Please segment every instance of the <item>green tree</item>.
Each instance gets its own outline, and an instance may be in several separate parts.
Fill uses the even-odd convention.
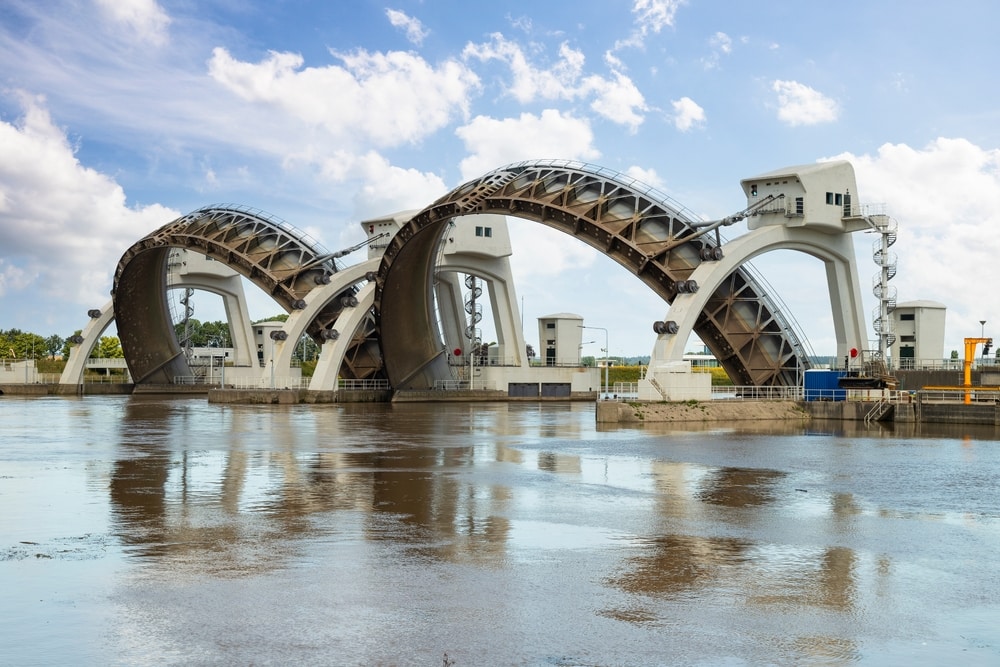
[[[263,322],[269,322],[276,321],[285,322],[288,318],[288,314],[284,313],[276,315],[254,321],[252,324],[257,324]]]
[[[185,322],[180,322],[174,325],[174,331],[178,341],[182,344],[186,342],[192,347],[232,347],[231,337],[228,323],[220,321],[210,322],[202,322],[194,318],[190,318],[185,328]],[[185,334],[186,328],[189,334],[186,338]]]
[[[97,345],[90,358],[123,358],[124,355],[121,347],[119,338],[112,336],[102,336],[99,340]]]
[[[5,331],[0,331],[0,356],[10,359],[37,359],[46,355],[45,339],[37,334],[22,331],[18,329],[10,329]]]
[[[50,358],[54,360],[57,353],[61,351],[66,341],[60,336],[54,334],[45,339],[45,351],[49,354]]]

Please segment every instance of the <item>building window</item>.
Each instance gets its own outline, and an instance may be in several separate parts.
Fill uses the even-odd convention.
[[[911,335],[903,335],[899,338],[901,342],[907,342],[911,343],[915,342],[915,336]]]
[[[795,197],[795,215],[804,215],[804,202],[803,197]]]
[[[475,234],[478,238],[483,236],[483,227],[481,226],[476,226]]]
[[[841,206],[843,203],[843,199],[842,194],[838,193],[836,194],[835,195],[835,205]]]
[[[900,316],[900,320],[903,321],[914,321],[915,319],[915,314],[913,313],[901,313]]]
[[[834,201],[834,197],[832,192],[827,192],[826,195],[826,203],[830,205],[833,205]]]
[[[555,327],[555,323],[553,322],[550,322],[546,323],[546,328],[549,329],[554,329]]]
[[[492,237],[492,228],[490,227],[485,227],[484,229],[484,233],[485,237],[489,238]]]

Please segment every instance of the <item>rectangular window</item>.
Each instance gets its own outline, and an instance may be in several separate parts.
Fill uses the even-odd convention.
[[[826,195],[826,203],[830,205],[834,203],[833,197],[833,193],[831,192],[827,192]]]
[[[803,197],[795,197],[795,215],[804,215],[804,204]]]
[[[492,228],[490,227],[484,227],[485,237],[488,237],[486,238],[492,237]]]
[[[914,321],[915,319],[915,314],[913,313],[904,313],[900,314],[900,320],[903,321]]]
[[[554,329],[555,327],[555,323],[553,322],[550,322],[546,323],[546,328],[550,329]]]
[[[911,343],[915,342],[915,336],[909,335],[904,335],[900,337],[901,342],[907,342]]]
[[[483,227],[481,226],[477,226],[475,232],[476,236],[478,237],[482,237],[483,235]]]
[[[843,201],[842,194],[838,193],[835,196],[835,205],[839,206],[843,204]]]

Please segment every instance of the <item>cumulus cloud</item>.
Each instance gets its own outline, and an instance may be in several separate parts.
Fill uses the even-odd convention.
[[[561,45],[559,51],[559,59],[548,70],[537,67],[530,62],[522,47],[516,42],[508,40],[500,33],[494,33],[491,37],[491,41],[480,44],[468,44],[463,51],[463,57],[477,59],[481,61],[498,60],[507,64],[511,71],[513,80],[507,91],[521,103],[528,103],[538,98],[547,99],[572,99],[581,95],[579,81],[582,75],[585,58],[582,51],[573,49],[566,42]]]
[[[390,9],[386,9],[386,15],[392,25],[403,30],[408,40],[412,43],[419,46],[428,35],[429,33],[418,19],[409,16],[400,10]]]
[[[538,116],[524,112],[517,118],[496,119],[484,116],[477,116],[468,124],[457,129],[456,134],[463,142],[470,155],[461,161],[460,168],[463,179],[475,178],[505,164],[530,159],[565,159],[594,160],[601,154],[593,147],[594,136],[588,122],[553,109],[546,109]]]
[[[546,68],[533,64],[520,44],[506,39],[501,33],[494,33],[489,42],[467,45],[462,53],[465,58],[483,61],[497,60],[506,64],[511,72],[512,80],[506,91],[519,102],[525,104],[538,100],[572,100],[593,98],[590,108],[602,117],[635,130],[643,121],[643,112],[648,110],[644,97],[631,79],[615,67],[620,61],[610,56],[606,61],[614,67],[610,78],[584,72],[585,57],[582,51],[573,48],[564,42],[560,45],[558,61]]]
[[[597,97],[591,104],[591,108],[601,116],[620,124],[626,125],[634,132],[643,121],[644,117],[641,112],[647,111],[648,107],[642,94],[631,79],[616,71],[612,79],[606,80],[599,77],[591,77],[591,84],[597,92]]]
[[[674,111],[674,124],[677,129],[683,132],[687,132],[697,126],[703,125],[707,119],[703,108],[688,97],[681,97],[683,98],[670,102]]]
[[[162,46],[169,41],[168,29],[171,21],[169,16],[155,0],[94,0],[103,13],[117,24],[126,28],[133,39],[157,46]]]
[[[325,160],[322,165],[322,175],[331,182],[341,183],[351,180],[359,180],[360,184],[354,197],[355,213],[360,220],[426,206],[449,190],[441,177],[435,174],[392,165],[388,159],[374,151],[369,151],[357,156],[344,152],[340,152]]]
[[[125,249],[147,233],[177,217],[178,213],[159,205],[132,208],[127,205],[124,190],[109,176],[80,164],[64,132],[54,124],[42,100],[21,96],[23,115],[14,123],[0,122],[0,175],[0,247],[5,255],[0,265],[0,289],[10,294],[17,290],[37,289],[47,296],[59,298],[89,307],[100,306],[107,300],[114,268]]]
[[[209,63],[209,74],[214,80],[245,100],[273,106],[314,128],[321,128],[337,139],[347,142],[367,140],[384,147],[416,142],[445,126],[457,116],[467,117],[471,97],[480,87],[478,76],[462,63],[450,59],[434,67],[416,54],[401,52],[378,53],[359,50],[349,54],[333,54],[343,64],[303,68],[304,60],[300,54],[274,52],[258,63],[239,61],[223,48],[215,48]]]
[[[810,87],[795,81],[775,80],[772,85],[772,90],[777,93],[778,101],[778,118],[783,122],[791,126],[812,125],[833,121],[838,118],[839,110],[837,103],[832,99]]]
[[[1000,150],[982,148],[965,139],[938,138],[922,148],[914,148],[905,144],[884,144],[873,154],[854,155],[847,152],[832,159],[849,159],[854,165],[862,202],[884,203],[888,214],[898,223],[898,241],[891,250],[898,255],[898,275],[894,282],[898,289],[899,301],[926,299],[943,302],[948,308],[945,353],[960,346],[963,337],[979,334],[979,319],[990,319],[990,314],[1000,312],[1000,293],[989,287],[996,282],[996,257],[1000,256],[1000,237],[992,231],[1000,227]],[[872,269],[869,248],[858,239],[859,270]]]

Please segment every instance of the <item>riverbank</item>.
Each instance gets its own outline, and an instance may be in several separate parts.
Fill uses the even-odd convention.
[[[728,401],[694,401],[649,403],[606,401],[598,402],[596,411],[598,423],[658,423],[685,422],[778,420],[809,421],[812,415],[797,401],[754,401],[732,400]]]

